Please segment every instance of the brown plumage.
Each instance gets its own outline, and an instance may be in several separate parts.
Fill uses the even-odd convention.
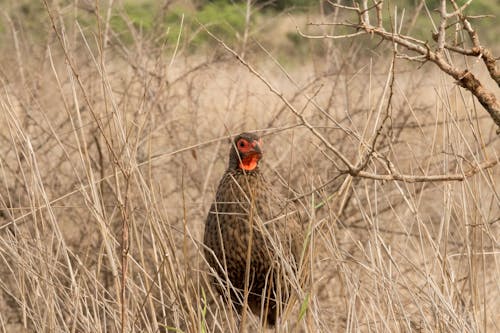
[[[264,313],[264,320],[270,327],[274,325],[284,304],[288,299],[291,290],[289,280],[296,271],[302,248],[302,228],[298,222],[299,216],[293,204],[286,204],[285,200],[279,198],[262,174],[258,164],[262,156],[262,141],[257,135],[249,133],[243,133],[235,137],[230,150],[228,167],[219,184],[215,201],[211,207],[206,220],[204,240],[206,260],[219,277],[213,280],[219,292],[224,295],[230,289],[230,297],[236,309],[241,313],[244,296],[245,285],[248,285],[248,306],[257,315]],[[245,279],[248,268],[249,274],[245,284]],[[248,255],[250,264],[247,268]]]

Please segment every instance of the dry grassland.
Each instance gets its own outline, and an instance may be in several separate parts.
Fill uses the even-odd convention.
[[[208,270],[201,253],[204,221],[218,181],[226,167],[229,136],[248,129],[264,135],[265,154],[263,168],[278,190],[290,199],[295,198],[309,218],[312,284],[300,287],[276,330],[282,332],[500,332],[500,192],[499,142],[493,123],[479,103],[433,67],[415,68],[398,59],[394,68],[390,53],[363,55],[361,42],[331,44],[332,49],[295,62],[278,64],[256,45],[247,60],[274,90],[220,46],[190,54],[180,46],[175,56],[138,37],[132,45],[119,45],[113,37],[103,53],[101,36],[66,22],[64,33],[56,17],[57,32],[48,28],[48,45],[33,45],[28,37],[9,35],[2,47],[0,80],[0,332],[118,332],[125,317],[125,332],[236,332],[235,315],[207,285]],[[349,176],[335,149],[354,165],[366,156],[365,174]],[[248,331],[263,331],[256,317],[249,316]],[[402,175],[400,180],[388,179],[390,174]]]

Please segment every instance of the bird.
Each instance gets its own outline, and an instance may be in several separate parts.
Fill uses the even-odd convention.
[[[300,214],[293,203],[280,196],[266,179],[260,165],[263,155],[263,139],[253,133],[244,132],[234,137],[230,149],[228,166],[218,185],[214,201],[211,206],[205,223],[204,240],[204,255],[208,264],[213,270],[212,281],[219,293],[225,295],[241,316],[246,292],[248,308],[257,316],[262,316],[261,320],[267,327],[274,327],[291,293],[291,278],[296,277],[303,246],[303,225]]]

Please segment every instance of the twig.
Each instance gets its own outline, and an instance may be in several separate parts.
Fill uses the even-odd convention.
[[[283,95],[284,94],[279,91],[268,81],[247,62],[243,59],[232,49],[223,41],[210,32],[206,27],[202,25],[206,32],[219,43],[229,52],[241,63],[254,75],[260,79],[274,94],[280,98],[295,115],[295,116],[299,118],[302,124],[307,128],[319,139],[324,143],[327,148],[331,151],[347,166],[352,170],[353,167],[349,160],[337,149],[317,131],[315,127],[311,125],[303,115],[298,111],[295,108]]]
[[[446,22],[450,16],[446,12],[446,4],[445,0],[441,0],[439,10],[441,19],[437,35],[437,47],[436,51],[432,51],[425,41],[418,40],[410,36],[406,36],[399,33],[386,31],[382,25],[375,26],[363,23],[362,12],[357,8],[351,7],[343,8],[358,13],[360,24],[344,23],[340,25],[359,30],[354,33],[338,35],[319,35],[313,36],[302,33],[298,27],[297,29],[299,34],[306,38],[321,38],[338,39],[353,38],[363,33],[379,35],[384,40],[400,45],[410,51],[416,52],[419,57],[398,55],[398,57],[423,62],[423,56],[428,61],[432,62],[436,65],[444,72],[455,79],[459,85],[472,93],[487,111],[497,127],[497,134],[500,134],[500,104],[497,98],[493,92],[485,87],[473,73],[467,69],[460,69],[446,60],[443,51],[446,47],[445,38]],[[470,23],[462,13],[455,0],[451,0],[454,7],[456,15],[462,23],[464,30],[469,34],[473,47],[471,51],[459,50],[461,54],[481,56],[491,76],[500,87],[500,72],[497,68],[496,63],[496,59],[489,50],[481,46],[478,35],[472,27]],[[378,14],[382,20],[382,10],[380,5],[376,7],[377,16]],[[448,47],[449,51],[453,49]]]
[[[428,175],[423,176],[409,175],[401,174],[393,171],[389,174],[382,175],[380,174],[375,174],[364,171],[359,171],[355,176],[363,178],[367,178],[371,179],[389,181],[400,181],[408,183],[426,182],[447,181],[463,181],[468,178],[476,174],[481,171],[491,168],[498,164],[498,160],[492,160],[490,161],[486,161],[481,163],[461,174]],[[343,173],[349,173],[348,171]]]

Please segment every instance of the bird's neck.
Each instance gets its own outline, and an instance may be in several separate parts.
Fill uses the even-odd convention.
[[[235,175],[242,176],[246,175],[251,176],[255,176],[260,174],[260,169],[258,165],[251,169],[246,169],[239,167],[239,166],[231,170],[231,174],[232,173]]]

